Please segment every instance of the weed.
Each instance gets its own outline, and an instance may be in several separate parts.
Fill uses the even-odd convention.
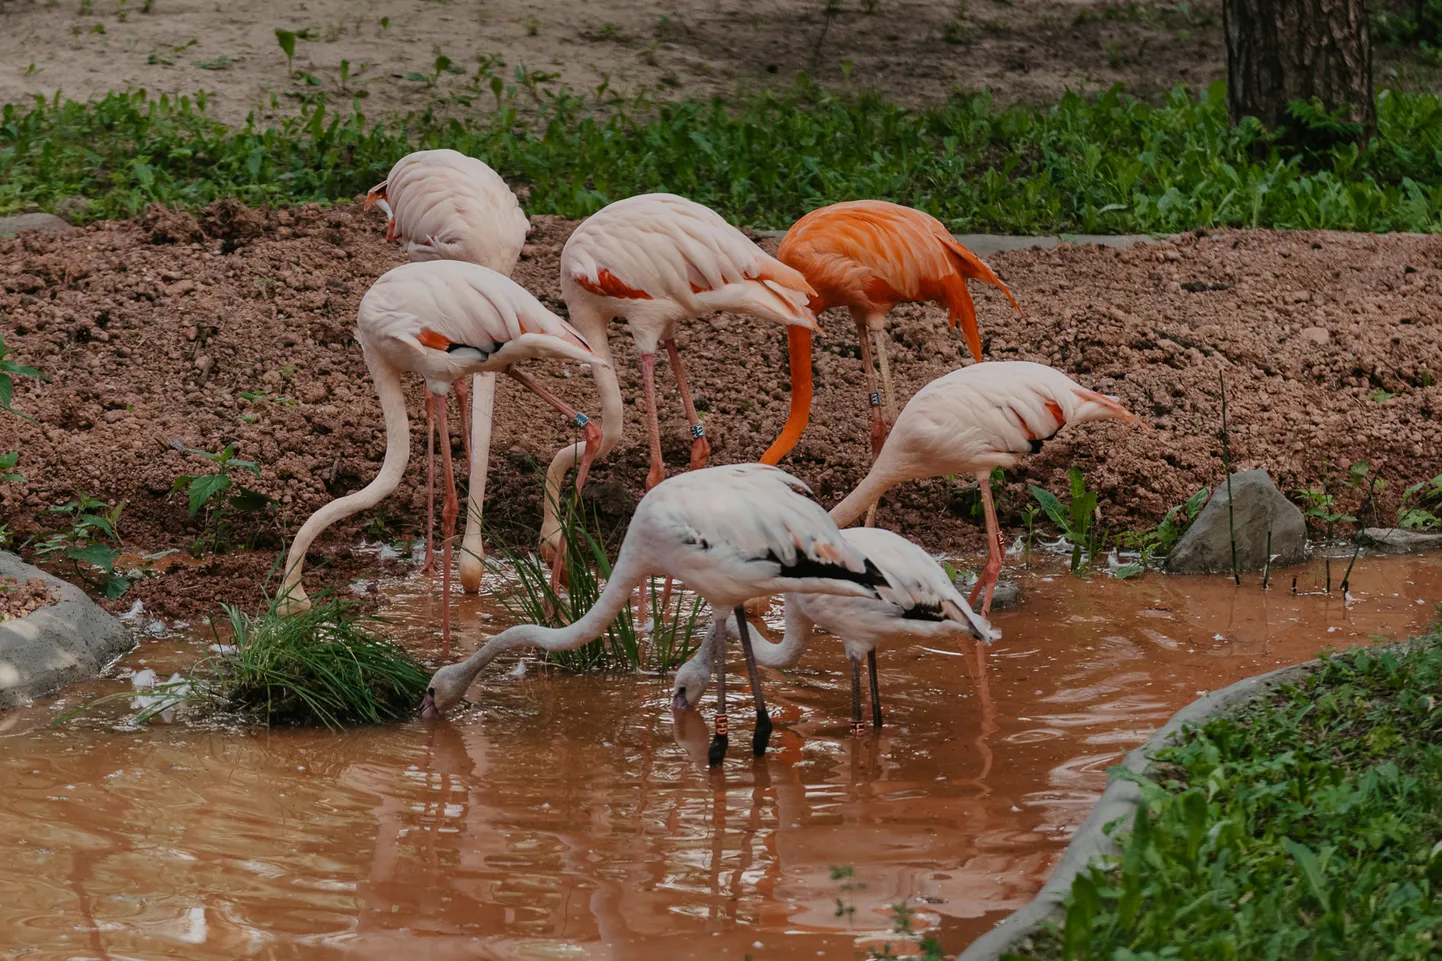
[[[552,590],[550,566],[534,555],[496,540],[504,565],[488,560],[493,570],[513,569],[515,580],[509,579],[499,601],[516,621],[562,628],[593,606],[611,573],[611,560],[604,545],[605,539],[595,516],[588,518],[573,499],[560,511],[562,534],[569,547],[565,552],[566,592]],[[648,578],[649,608],[656,613],[651,645],[651,668],[664,673],[681,665],[696,650],[695,635],[702,604],[698,596],[688,601],[683,591],[674,590],[670,609],[662,612],[653,579]],[[574,651],[547,653],[547,660],[568,671],[583,672],[599,669],[639,669],[644,662],[632,607],[628,603],[600,638]]]
[[[141,10],[142,14],[149,14],[153,12],[155,0],[144,0]]]
[[[93,0],[80,0],[79,9],[79,15],[84,16],[90,16],[93,12]]]
[[[1410,530],[1442,530],[1442,484],[1442,475],[1438,475],[1430,480],[1416,483],[1405,489],[1398,515],[1397,526]]]
[[[293,31],[276,28],[274,32],[279,46],[287,58],[288,75],[293,76],[294,72],[293,64],[298,34]]]
[[[534,15],[530,14],[526,18],[524,22],[526,34],[528,36],[537,36],[542,25],[542,21]]]
[[[0,453],[0,482],[22,484],[26,482],[26,478],[15,470],[20,456],[18,450],[9,452]]]
[[[236,61],[226,55],[222,55],[217,58],[193,61],[193,66],[199,69],[210,71],[228,70]]]
[[[840,894],[835,900],[836,907],[834,917],[846,917],[849,921],[854,918],[855,913],[854,896],[855,892],[866,889],[866,885],[855,880],[855,868],[851,865],[839,866],[834,864],[830,868],[831,880],[837,883]]]
[[[1055,495],[1035,485],[1029,485],[1030,490],[1043,510],[1068,542],[1072,545],[1071,570],[1072,574],[1080,574],[1097,551],[1100,543],[1095,529],[1094,518],[1098,503],[1097,492],[1087,489],[1085,475],[1078,467],[1069,469],[1070,503],[1064,506]]]
[[[1400,395],[1389,391],[1384,388],[1379,387],[1372,390],[1366,395],[1369,400],[1379,403],[1384,403]]]
[[[1125,550],[1134,551],[1139,555],[1138,563],[1119,566],[1111,573],[1122,579],[1143,572],[1153,558],[1168,554],[1198,515],[1212,493],[1210,487],[1203,487],[1190,496],[1183,504],[1172,507],[1155,529],[1148,531],[1127,531],[1118,538],[1118,545]]]
[[[176,476],[170,493],[187,491],[188,513],[192,520],[204,510],[205,514],[204,534],[191,545],[191,553],[199,557],[208,550],[225,550],[230,544],[230,510],[252,513],[265,509],[271,502],[268,496],[236,482],[231,471],[242,470],[260,476],[259,467],[253,462],[235,457],[236,445],[230,444],[216,454],[184,447],[184,453],[204,457],[217,468],[214,474]],[[235,491],[228,496],[222,496],[228,491]]]
[[[2,331],[0,331],[0,408],[35,424],[34,419],[23,413],[14,409],[12,405],[14,385],[13,377],[29,377],[49,381],[48,375],[35,368],[20,364],[8,358],[8,353]]]
[[[868,949],[867,961],[919,961],[945,961],[945,955],[938,940],[930,936],[920,938],[915,950],[921,953],[893,954],[891,943],[886,943],[879,949],[873,947]],[[916,933],[913,929],[914,911],[903,902],[891,905],[892,919],[892,933],[909,940],[916,938]]]
[[[1227,496],[1228,524],[1231,564],[1235,584],[1240,586],[1235,534],[1234,511],[1234,503],[1232,495],[1232,474],[1230,452],[1230,433],[1228,424],[1225,382],[1223,373],[1219,370],[1219,380],[1221,399],[1221,427],[1220,438],[1222,442],[1224,467]]]
[[[1337,523],[1355,523],[1357,518],[1340,510],[1336,498],[1324,488],[1296,488],[1292,494],[1301,502],[1304,518],[1308,519],[1309,526],[1315,526],[1324,531],[1327,540],[1333,540],[1334,529]]]
[[[121,542],[118,532],[119,520],[125,506],[125,500],[113,505],[82,492],[76,492],[76,496],[68,502],[47,509],[47,513],[62,515],[69,520],[69,526],[40,534],[31,539],[37,556],[46,560],[66,559],[71,562],[76,572],[89,581],[107,598],[116,599],[129,589],[130,581],[114,572]]]

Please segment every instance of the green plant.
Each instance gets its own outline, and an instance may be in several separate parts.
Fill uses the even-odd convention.
[[[1024,553],[1024,566],[1029,569],[1031,565],[1031,559],[1034,534],[1034,524],[1037,514],[1041,512],[1039,506],[1028,504],[1021,510],[1026,526],[1026,533]]]
[[[833,916],[851,919],[855,916],[854,892],[865,889],[866,885],[855,880],[855,868],[851,865],[838,866],[833,864],[830,868],[831,880],[837,883],[840,894],[835,900],[836,908]]]
[[[193,65],[199,69],[211,71],[227,70],[236,62],[226,55],[222,55],[217,58],[193,61]]]
[[[16,471],[19,458],[19,451],[0,453],[0,481],[8,483],[26,483],[26,478]]]
[[[1398,515],[1397,526],[1411,530],[1442,530],[1442,518],[1438,512],[1442,510],[1442,474],[1429,480],[1416,483],[1405,489]]]
[[[1368,399],[1378,403],[1385,403],[1399,395],[1386,390],[1385,388],[1377,387],[1367,394]]]
[[[898,955],[892,952],[891,943],[885,943],[881,949],[873,947],[868,949],[868,961],[917,961],[945,961],[945,955],[938,940],[929,936],[920,938],[916,948],[920,953],[910,952],[904,955]],[[892,932],[902,938],[909,940],[917,937],[913,925],[914,911],[903,902],[891,905],[892,921]]]
[[[90,16],[93,12],[93,0],[80,0],[79,9],[79,15],[84,16]]]
[[[1210,487],[1203,487],[1190,496],[1183,504],[1172,507],[1155,529],[1148,531],[1126,531],[1118,537],[1120,548],[1138,553],[1138,561],[1134,564],[1121,565],[1112,572],[1115,576],[1123,579],[1143,572],[1153,557],[1168,554],[1198,515],[1212,493]]]
[[[533,14],[528,14],[525,21],[525,27],[527,36],[536,36],[539,32],[543,22]]]
[[[550,566],[538,557],[496,540],[504,564],[488,559],[487,564],[497,571],[509,567],[514,574],[498,600],[515,621],[561,627],[570,623],[594,605],[611,573],[611,561],[596,517],[588,518],[572,497],[559,513],[564,541],[569,547],[564,553],[566,592],[552,589]],[[655,614],[651,640],[651,668],[662,673],[682,664],[695,651],[697,622],[703,602],[676,589],[664,611],[653,579],[649,578],[644,589],[649,591],[648,606]],[[576,673],[600,669],[638,669],[644,663],[632,608],[628,604],[600,638],[574,651],[547,653],[547,661]]]
[[[184,453],[205,458],[214,465],[216,472],[211,474],[177,476],[172,484],[171,493],[186,491],[188,515],[193,519],[203,511],[206,515],[203,536],[192,545],[192,552],[198,556],[206,549],[219,550],[229,546],[229,510],[252,513],[265,509],[271,502],[268,496],[236,482],[231,472],[238,470],[247,471],[259,478],[260,470],[254,462],[235,457],[236,445],[230,444],[216,454],[186,447]],[[234,491],[228,496],[223,496],[229,491]]]
[[[1294,497],[1298,499],[1310,526],[1318,526],[1325,530],[1326,539],[1332,540],[1336,523],[1356,523],[1356,517],[1341,511],[1337,504],[1336,497],[1323,488],[1298,488],[1293,491]]]
[[[276,28],[274,32],[279,46],[287,58],[288,75],[294,76],[293,64],[298,34],[293,31]]]
[[[13,378],[19,376],[30,377],[48,381],[48,377],[38,369],[19,364],[7,357],[7,350],[2,331],[0,331],[0,408],[34,423],[34,419],[14,409],[12,405],[14,385]]]
[[[1071,572],[1078,575],[1091,560],[1099,546],[1094,520],[1098,502],[1097,492],[1087,489],[1085,476],[1079,468],[1073,467],[1069,469],[1070,502],[1066,506],[1053,494],[1035,485],[1028,485],[1032,495],[1066,540],[1072,545]]]
[[[45,560],[68,559],[77,573],[93,583],[103,596],[112,599],[122,596],[129,588],[131,581],[115,572],[121,541],[117,527],[126,502],[122,501],[112,506],[105,501],[77,491],[76,496],[65,503],[48,508],[47,513],[63,515],[69,520],[69,527],[44,532],[31,539],[38,557]]]
[[[1041,935],[1039,947],[1006,956],[1084,961],[1293,957],[1420,961],[1436,957],[1438,932],[1442,929],[1442,843],[1442,752],[1437,743],[1442,730],[1442,635],[1431,635],[1401,651],[1361,649],[1323,658],[1318,670],[1241,708],[1182,731],[1147,775],[1114,772],[1139,784],[1141,800],[1130,830],[1119,838],[1121,857],[1093,862],[1073,880],[1061,925]]]

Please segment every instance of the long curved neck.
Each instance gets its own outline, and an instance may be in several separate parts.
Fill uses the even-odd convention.
[[[624,402],[605,333],[605,325],[601,323],[599,337],[590,332],[598,325],[592,324],[586,325],[588,339],[596,356],[606,361],[609,367],[592,366],[592,372],[599,396],[602,438],[597,458],[605,458],[621,440],[624,423]],[[560,524],[558,518],[561,486],[567,473],[580,463],[585,443],[578,442],[558,450],[547,470],[543,490],[543,517],[541,527],[541,538],[557,549],[560,545]]]
[[[775,465],[793,449],[808,424],[813,392],[811,358],[812,334],[807,328],[791,325],[786,327],[791,385],[791,402],[787,420],[781,433],[759,460],[761,464]]]
[[[775,668],[785,668],[794,665],[806,650],[812,635],[813,623],[801,610],[796,595],[785,595],[785,630],[781,642],[770,642],[753,629],[751,636],[753,649],[758,665]]]
[[[516,625],[495,636],[461,664],[463,686],[468,687],[485,667],[502,654],[515,649],[533,647],[548,651],[567,651],[576,649],[601,636],[628,602],[632,592],[649,571],[647,565],[628,535],[604,588],[591,609],[566,627],[552,628],[531,624]]]
[[[365,358],[375,386],[383,414],[387,437],[387,446],[381,470],[373,481],[360,490],[324,505],[310,517],[296,534],[287,557],[283,590],[288,591],[299,586],[305,554],[319,534],[335,522],[374,506],[397,487],[404,473],[410,454],[409,423],[398,370],[388,364],[362,342]]]
[[[830,511],[831,520],[840,528],[849,526],[889,489],[899,482],[884,466],[884,460],[878,460],[858,486]]]

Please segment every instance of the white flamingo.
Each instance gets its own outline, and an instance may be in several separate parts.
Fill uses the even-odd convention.
[[[411,261],[456,260],[477,264],[509,276],[514,270],[529,229],[529,221],[506,182],[484,162],[447,148],[409,153],[394,164],[387,179],[369,190],[365,207],[376,205],[388,216],[387,239],[400,241]],[[462,377],[455,385],[461,417],[469,480],[465,530],[458,566],[464,591],[478,592],[484,566],[481,521],[496,383],[494,373],[472,374],[472,387]],[[428,517],[424,571],[434,571],[432,540],[434,521],[434,394],[426,394]]]
[[[564,629],[519,624],[494,637],[465,661],[443,667],[432,676],[422,708],[422,716],[434,716],[458,702],[480,672],[501,653],[526,646],[555,651],[576,649],[601,635],[628,601],[629,593],[651,574],[665,574],[681,580],[713,607],[713,634],[724,638],[728,614],[754,595],[783,592],[822,593],[874,598],[890,591],[885,577],[834,525],[803,483],[777,468],[752,463],[694,470],[663,481],[644,496],[636,509],[609,578],[594,607]],[[757,756],[764,754],[771,728],[744,619],[739,632],[758,713],[752,749]],[[709,761],[719,765],[725,754],[728,731],[723,643],[714,644],[718,713]]]
[[[398,486],[409,458],[409,425],[399,376],[404,370],[422,374],[429,394],[443,399],[455,381],[471,374],[506,372],[572,419],[578,413],[511,365],[528,358],[552,357],[596,365],[604,364],[576,331],[509,278],[487,268],[455,260],[401,265],[384,274],[362,297],[355,329],[382,406],[387,434],[386,454],[378,477],[361,490],[332,501],[315,512],[296,534],[287,558],[280,603],[283,613],[309,606],[301,580],[305,553],[318,535],[332,523],[375,505]],[[443,650],[449,651],[450,547],[458,507],[451,464],[445,402],[437,406],[446,497],[443,513]],[[587,424],[588,449],[593,453],[600,443],[599,429]],[[582,477],[590,461],[583,455]]]
[[[659,344],[666,347],[692,434],[691,470],[706,466],[710,448],[690,394],[675,338],[678,322],[722,309],[816,331],[815,317],[805,304],[814,293],[800,273],[771,257],[711,209],[673,194],[646,194],[614,202],[583,222],[568,239],[561,256],[561,285],[572,323],[608,362],[607,326],[612,317],[624,318],[641,356],[651,463],[645,484],[649,490],[664,478],[655,392],[654,356]],[[573,444],[557,452],[547,472],[541,535],[544,550],[556,552],[558,568],[562,529],[557,517],[557,497],[565,474],[578,462],[583,448]],[[622,395],[614,371],[600,367],[594,371],[601,400],[602,441],[599,456],[607,456],[623,435]]]
[[[780,669],[795,665],[808,646],[815,625],[840,638],[851,667],[851,717],[854,734],[862,733],[860,674],[863,655],[868,668],[873,727],[883,726],[876,663],[876,648],[904,640],[943,642],[969,637],[988,643],[999,636],[956,590],[946,572],[925,550],[899,534],[879,528],[850,528],[842,531],[843,538],[879,567],[893,589],[885,596],[873,598],[790,593],[785,596],[785,634],[778,644],[759,637],[752,644],[757,664]],[[709,635],[692,658],[678,670],[673,683],[673,708],[679,711],[696,706],[710,682],[716,635]],[[729,620],[728,630],[739,631],[739,621]]]
[[[1059,370],[1037,363],[989,361],[962,368],[934,380],[915,394],[899,415],[866,477],[830,514],[839,527],[850,525],[894,485],[912,480],[949,475],[974,475],[978,480],[987,529],[988,559],[969,600],[973,605],[984,592],[980,613],[986,617],[1002,564],[1003,548],[990,487],[990,474],[995,467],[1014,468],[1024,456],[1036,452],[1066,424],[1112,419],[1140,422],[1115,399],[1080,386]]]

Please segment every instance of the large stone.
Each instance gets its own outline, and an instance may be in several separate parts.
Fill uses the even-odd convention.
[[[1023,596],[1020,583],[1012,580],[999,579],[993,592],[991,611],[1009,610],[1020,606],[1023,600]],[[954,583],[958,591],[964,596],[969,598],[978,578],[975,573],[965,574],[959,573]]]
[[[135,645],[124,625],[93,602],[82,590],[22,561],[15,555],[0,551],[0,576],[11,576],[23,582],[38,576],[58,592],[62,600],[19,619],[0,622],[0,710],[21,706],[34,697],[97,675],[105,666]]]
[[[1238,570],[1260,570],[1266,565],[1269,530],[1271,535],[1272,567],[1279,567],[1299,563],[1306,559],[1306,525],[1301,511],[1282,494],[1264,470],[1250,470],[1232,474],[1231,483],[1237,564]],[[1167,571],[1174,573],[1207,573],[1228,572],[1232,569],[1227,482],[1217,484],[1210,499],[1167,558]]]
[[[1442,533],[1426,533],[1396,528],[1364,528],[1356,537],[1357,542],[1382,553],[1401,554],[1442,549]]]
[[[73,226],[62,218],[49,213],[31,213],[18,215],[0,217],[0,237],[13,236],[26,231],[61,232],[73,230]]]

